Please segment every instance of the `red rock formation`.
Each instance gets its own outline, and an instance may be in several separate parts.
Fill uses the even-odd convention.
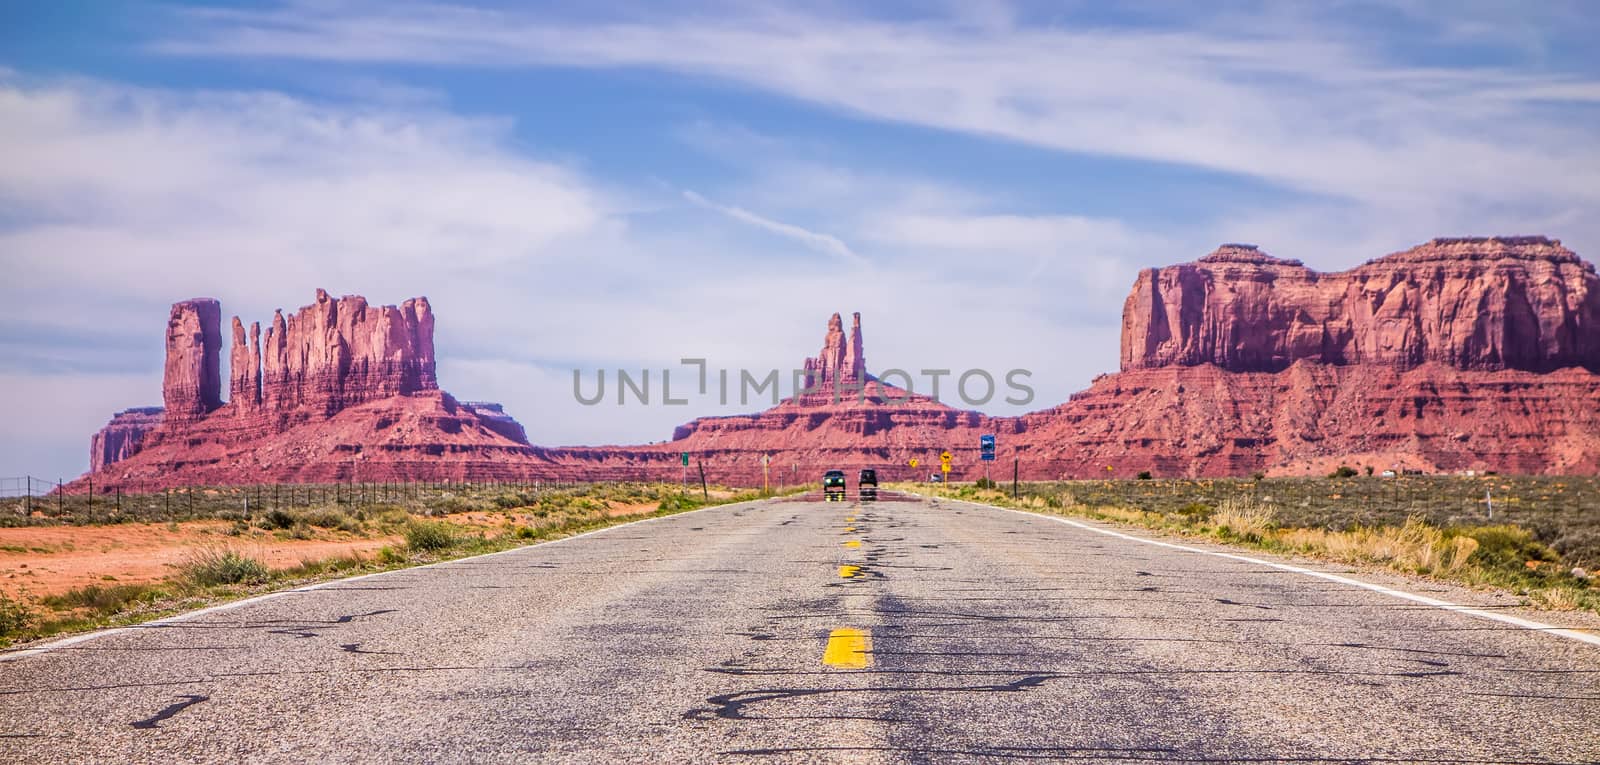
[[[451,452],[518,454],[531,454],[522,427],[496,404],[461,405],[437,388],[433,342],[434,316],[425,297],[394,306],[370,307],[360,295],[335,300],[319,289],[316,302],[286,318],[278,311],[262,351],[260,325],[253,323],[247,340],[241,319],[232,318],[230,399],[224,406],[219,397],[220,304],[208,298],[175,303],[167,331],[166,417],[142,409],[121,413],[92,438],[91,471],[112,473],[96,482],[110,488],[120,479],[152,485],[201,481],[242,482],[272,480],[271,475],[332,476],[375,460],[385,466],[367,468],[375,476],[446,477],[424,466],[432,459]],[[284,450],[331,463],[290,466],[266,455]],[[407,460],[424,467],[397,467],[388,463]],[[265,476],[248,470],[276,464]],[[340,417],[351,409],[362,413]]]
[[[1122,344],[1123,370],[1212,363],[1230,371],[1278,371],[1301,359],[1331,364],[1378,364],[1409,368],[1429,363],[1478,370],[1518,369],[1540,372],[1576,365],[1600,372],[1600,281],[1593,267],[1556,241],[1542,237],[1444,238],[1339,273],[1319,274],[1296,261],[1275,259],[1249,245],[1226,245],[1197,262],[1141,272],[1125,305]]]
[[[162,421],[163,407],[143,407],[124,410],[115,414],[108,424],[92,436],[90,452],[90,472],[97,472],[106,466],[124,459],[138,452],[146,435],[157,428]]]
[[[770,453],[781,468],[797,475],[803,465],[808,475],[820,464],[844,468],[875,467],[900,470],[906,477],[938,467],[936,455],[945,448],[976,451],[979,433],[1012,433],[1015,422],[954,408],[932,398],[883,383],[866,371],[860,314],[853,314],[852,328],[847,338],[839,313],[830,318],[820,354],[801,363],[810,392],[801,392],[768,410],[753,414],[699,418],[675,429],[672,441],[661,449],[671,457],[686,450],[712,462],[718,479],[751,484],[761,481],[760,456]],[[916,455],[932,467],[910,468],[908,461]],[[551,458],[563,462],[569,449]]]
[[[175,427],[199,419],[221,406],[220,389],[220,304],[216,299],[199,298],[173,304],[166,332],[166,360],[163,387],[166,421]]]
[[[866,370],[859,313],[847,335],[839,314],[831,317],[820,354],[802,363],[809,389],[761,413],[697,419],[677,428],[670,442],[641,446],[538,448],[496,404],[458,403],[435,383],[431,312],[424,299],[373,310],[361,298],[319,299],[292,317],[276,316],[259,353],[234,322],[232,400],[220,410],[205,394],[207,330],[205,300],[175,305],[169,333],[167,402],[182,405],[185,417],[144,432],[145,420],[121,414],[95,441],[97,485],[412,479],[676,480],[684,473],[678,455],[689,451],[711,481],[757,486],[766,455],[773,483],[811,482],[825,468],[876,467],[886,479],[909,479],[937,469],[937,452],[955,452],[955,480],[979,478],[978,435],[999,436],[998,477],[1008,477],[1014,459],[1024,478],[1126,477],[1145,469],[1160,475],[1320,474],[1340,463],[1441,471],[1467,468],[1532,473],[1582,473],[1600,470],[1600,291],[1594,267],[1549,239],[1440,239],[1344,272],[1324,275],[1245,245],[1227,245],[1197,262],[1140,273],[1125,306],[1121,373],[1103,375],[1059,407],[1006,419],[957,409],[885,384]]]

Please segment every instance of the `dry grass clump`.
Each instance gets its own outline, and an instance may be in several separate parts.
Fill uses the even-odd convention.
[[[1239,538],[1251,541],[1261,541],[1272,528],[1276,513],[1272,506],[1252,499],[1242,498],[1230,498],[1222,501],[1210,520],[1214,525]]]
[[[1138,509],[1113,506],[1094,508],[1093,516],[1098,518],[1148,526],[1153,523],[1152,514]]]
[[[231,548],[218,546],[198,548],[178,567],[185,579],[201,587],[235,584],[258,584],[270,579],[270,570],[260,559]]]
[[[1576,610],[1582,605],[1579,593],[1570,588],[1562,587],[1550,587],[1532,590],[1529,594],[1530,600],[1538,607],[1551,610],[1564,611]]]
[[[1410,518],[1402,526],[1365,527],[1347,531],[1329,531],[1321,529],[1287,529],[1277,536],[1287,546],[1303,552],[1325,554],[1346,561],[1383,563],[1400,569],[1423,573],[1455,573],[1463,570],[1479,547],[1479,542],[1471,536],[1449,533],[1418,518]]]

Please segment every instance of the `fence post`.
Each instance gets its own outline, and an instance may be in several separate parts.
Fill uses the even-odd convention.
[[[28,516],[31,516],[31,476],[27,476],[27,485],[25,495],[25,511]]]
[[[65,494],[64,489],[64,484],[62,479],[58,478],[58,515],[64,515],[64,498]]]

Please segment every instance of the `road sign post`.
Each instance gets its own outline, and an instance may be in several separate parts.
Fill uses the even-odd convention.
[[[687,468],[689,464],[690,456],[688,452],[681,452],[681,458],[682,474],[680,482],[680,492],[686,489]]]
[[[980,436],[980,457],[984,464],[984,473],[985,483],[992,483],[989,473],[989,463],[995,461],[996,440],[994,434],[984,434]]]
[[[769,467],[771,459],[770,453],[762,456],[761,460],[763,469],[763,494],[769,492]]]
[[[943,450],[940,455],[941,465],[941,471],[944,476],[944,482],[948,484],[948,475],[951,471],[951,465],[953,458],[952,453],[948,450]]]

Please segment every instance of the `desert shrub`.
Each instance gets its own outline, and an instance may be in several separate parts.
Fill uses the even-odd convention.
[[[537,531],[531,527],[523,526],[518,526],[514,532],[516,537],[520,539],[529,540],[535,539],[537,536]]]
[[[312,526],[349,532],[354,533],[360,531],[360,523],[348,513],[341,509],[333,508],[316,508],[303,511],[298,519],[305,524]]]
[[[1256,471],[1251,474],[1251,480],[1257,482],[1262,481],[1265,477],[1265,473],[1260,471]]]
[[[1355,469],[1347,465],[1341,465],[1329,474],[1329,478],[1337,479],[1354,477],[1359,474]]]
[[[451,526],[445,523],[415,520],[407,525],[404,534],[408,548],[420,551],[433,551],[447,549],[457,544],[457,538]]]
[[[1144,470],[1139,472],[1136,476],[1137,480],[1152,480],[1153,476],[1152,472],[1148,470]]]
[[[539,494],[529,491],[520,491],[500,494],[492,498],[492,502],[496,507],[507,509],[528,506],[536,503],[539,499]]]
[[[494,507],[492,503],[455,496],[446,496],[432,503],[426,510],[426,514],[433,515],[453,514],[490,509]]]
[[[333,572],[339,572],[359,568],[365,564],[364,559],[355,554],[347,554],[317,559],[301,559],[299,565],[293,569],[283,572],[292,575],[310,576]]]
[[[1510,525],[1471,527],[1459,529],[1456,533],[1472,538],[1478,543],[1472,558],[1474,563],[1490,568],[1522,570],[1529,561],[1554,562],[1559,560],[1559,556],[1549,547],[1535,540],[1533,534],[1528,530]]]
[[[681,493],[674,493],[662,497],[659,504],[659,509],[665,511],[674,511],[692,509],[697,507],[701,504],[700,500],[694,498],[687,494]]]
[[[96,585],[94,584],[41,598],[40,603],[57,610],[84,609],[101,614],[112,614],[125,610],[136,603],[153,601],[161,595],[159,591],[146,585],[134,584]]]
[[[377,559],[381,564],[390,565],[401,563],[406,560],[406,556],[400,551],[391,546],[385,545],[377,551]]]
[[[195,550],[179,567],[182,574],[188,581],[200,586],[208,586],[230,584],[254,584],[266,581],[271,574],[264,563],[258,559],[229,548],[221,547],[208,547]]]
[[[991,479],[987,477],[979,478],[975,484],[975,487],[980,490],[991,490],[996,488],[997,484]]]
[[[288,511],[280,509],[274,509],[266,513],[261,517],[260,524],[264,529],[288,529],[294,526],[296,519],[294,515]]]
[[[0,637],[24,631],[35,622],[36,616],[30,607],[22,600],[12,598],[0,592]]]
[[[1177,509],[1176,513],[1184,519],[1188,521],[1202,521],[1210,519],[1214,512],[1213,506],[1198,502],[1191,502]]]

